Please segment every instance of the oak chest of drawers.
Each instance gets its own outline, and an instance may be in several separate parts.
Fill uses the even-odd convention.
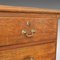
[[[44,9],[34,8],[18,7],[6,6],[0,6],[0,60],[56,60],[56,51],[57,37],[57,33],[58,21],[60,13],[60,11],[56,10],[49,10],[45,9],[44,11]]]

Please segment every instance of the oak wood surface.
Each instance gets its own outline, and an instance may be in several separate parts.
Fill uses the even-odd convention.
[[[46,13],[31,13],[27,12],[29,13],[23,12],[19,12],[21,13],[15,12],[17,13],[13,12],[15,13],[11,12],[6,11],[8,12],[1,12],[0,10],[0,17],[32,17],[30,18],[35,17],[39,18],[41,16],[42,17],[49,18],[57,18],[55,17],[59,16],[59,14],[55,14],[51,13],[52,14]],[[47,17],[47,16],[48,16],[49,17]]]
[[[56,9],[51,10],[53,9],[45,9],[47,8],[43,9],[39,8],[27,7],[22,7],[18,6],[20,7],[16,6],[10,6],[0,5],[0,11],[4,11],[7,12],[5,11],[12,12],[30,12],[34,13],[32,12],[37,13],[53,13],[60,14],[60,10]]]
[[[36,8],[22,7],[6,6],[0,5],[0,60],[29,60],[31,57],[35,60],[56,60],[56,53],[57,37],[57,32],[58,20],[60,17],[60,10],[56,10],[44,9]],[[31,38],[29,38],[22,34],[22,30],[25,29],[29,32],[27,33],[31,33],[30,31],[31,29],[35,29],[36,31]],[[27,26],[27,21],[28,21],[32,24],[29,26]]]
[[[33,42],[34,43],[35,42],[36,43],[37,41],[41,42],[45,42],[45,43],[53,41],[55,41],[57,37],[56,38],[57,30],[57,19],[56,15],[54,15],[50,14],[52,15],[44,14],[40,15],[42,14],[38,15],[40,14],[35,15],[37,14],[21,14],[19,18],[19,16],[15,17],[0,17],[0,46],[5,45],[18,44],[24,43],[28,43],[31,42],[29,43]],[[35,29],[36,30],[36,34],[35,32],[31,38],[29,38],[22,34],[22,30],[27,30],[29,34],[31,29]],[[27,26],[26,23],[29,21],[31,24],[31,26]]]
[[[39,45],[26,47],[13,49],[0,51],[0,60],[28,60],[24,58],[26,58],[30,59],[27,57],[33,57],[34,59],[35,60],[55,60],[56,53],[55,55],[56,51],[55,53],[56,49],[56,42],[52,42],[54,43],[50,43]]]

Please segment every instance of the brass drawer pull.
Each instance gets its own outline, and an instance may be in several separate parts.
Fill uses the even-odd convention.
[[[28,25],[26,26],[28,26],[32,25],[31,24],[28,20],[26,24]]]
[[[35,29],[31,29],[30,33],[27,32],[29,31],[23,30],[22,29],[22,34],[23,34],[27,37],[32,37],[35,32],[36,32]]]

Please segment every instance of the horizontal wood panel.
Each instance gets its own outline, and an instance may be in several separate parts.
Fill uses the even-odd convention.
[[[21,7],[15,6],[10,6],[0,5],[0,11],[7,12],[5,11],[12,12],[26,12],[39,13],[49,13],[60,14],[60,10],[57,10],[53,9],[55,10],[49,9],[43,9],[39,8],[27,7],[23,7],[19,6]]]
[[[55,41],[51,40],[47,40],[47,42],[45,41],[39,42],[41,41],[32,42],[20,44],[16,44],[6,45],[0,46],[0,51],[5,50],[14,49],[19,48],[23,47],[21,48],[26,47],[33,46],[46,44],[56,42],[56,39]]]
[[[5,45],[17,44],[24,43],[32,42],[41,41],[39,42],[46,41],[47,42],[49,40],[51,42],[50,40],[54,40],[52,41],[56,40],[57,26],[57,19],[55,18],[48,18],[50,17],[44,18],[46,17],[45,14],[43,18],[40,14],[40,18],[32,17],[34,18],[30,17],[32,18],[25,16],[27,17],[0,17],[0,46]],[[35,29],[36,31],[37,32],[33,34],[33,37],[29,38],[22,34],[22,30],[24,30],[25,29],[30,32],[31,29]],[[30,21],[31,25],[30,27],[26,25],[27,21]],[[38,16],[39,16],[39,15],[38,14]]]
[[[0,12],[0,17],[30,17],[34,18],[32,17],[37,18],[43,17],[44,19],[44,17],[47,18],[55,18],[59,15],[56,14],[52,14],[54,13],[51,14],[47,13],[26,13],[22,12],[18,13],[6,12]]]
[[[19,48],[7,50],[0,51],[0,60],[26,60],[30,58],[28,57],[33,57],[34,59],[35,60],[55,60],[56,46],[56,42],[52,43],[51,43],[40,45],[32,46],[21,48]]]

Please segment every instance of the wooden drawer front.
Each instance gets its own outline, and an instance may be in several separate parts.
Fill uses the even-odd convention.
[[[38,41],[43,42],[43,41],[48,42],[50,42],[56,40],[56,34],[57,22],[56,18],[45,18],[45,16],[43,17],[39,16],[41,17],[39,18],[35,17],[37,18],[33,17],[35,18],[27,17],[0,17],[0,46],[4,45],[17,44],[24,43],[28,43],[29,41],[29,43]],[[24,29],[25,31],[26,29],[26,34],[24,34],[22,33]],[[34,30],[34,32],[31,31]]]
[[[32,60],[30,59],[35,60],[55,60],[55,49],[56,43],[54,42],[55,43],[51,43],[39,45],[26,47],[13,49],[8,50],[4,50],[0,51],[0,60]]]

